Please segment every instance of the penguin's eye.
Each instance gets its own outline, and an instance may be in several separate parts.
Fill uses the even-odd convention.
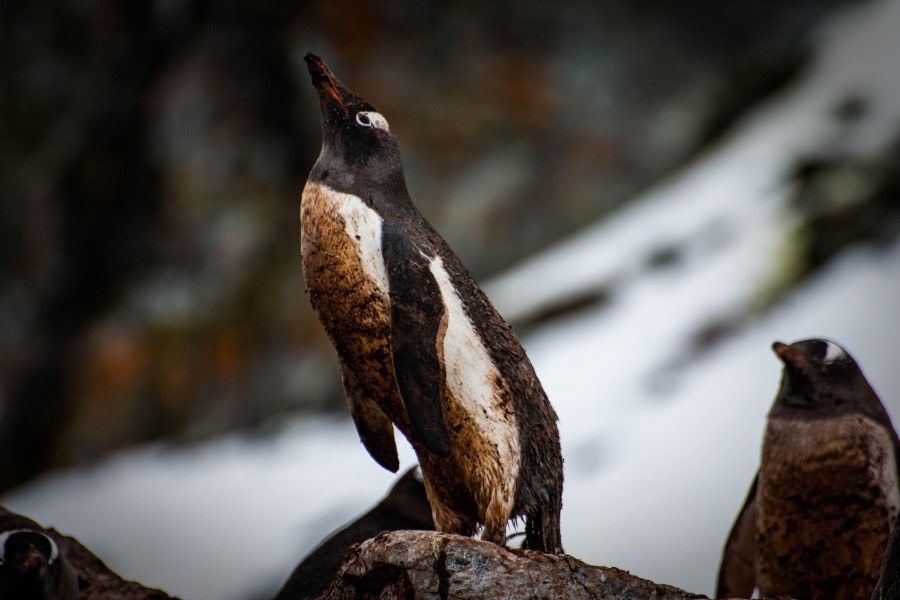
[[[387,121],[380,113],[372,111],[359,111],[356,116],[356,121],[360,126],[378,129],[385,131],[389,131],[389,127]]]

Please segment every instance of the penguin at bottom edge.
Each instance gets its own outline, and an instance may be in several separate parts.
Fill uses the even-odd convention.
[[[749,597],[756,587],[761,597],[782,595],[813,600],[821,598],[869,599],[878,579],[884,550],[900,503],[898,483],[898,437],[884,407],[853,358],[835,342],[811,338],[788,345],[776,341],[772,348],[784,365],[780,388],[767,418],[759,470],[726,542],[718,576],[716,598]]]
[[[872,596],[872,600],[900,600],[900,527],[898,527],[898,518],[894,522],[882,563],[880,577]]]
[[[64,556],[51,533],[30,519],[0,507],[0,598],[22,600],[75,600],[78,596],[79,590],[76,574]]]
[[[348,525],[333,534],[323,542],[297,566],[277,594],[275,600],[298,600],[318,597],[326,590],[338,571],[350,546],[374,537],[383,531],[406,530],[434,530],[432,515],[420,469],[416,466],[409,469],[393,486],[388,493],[376,506]]]

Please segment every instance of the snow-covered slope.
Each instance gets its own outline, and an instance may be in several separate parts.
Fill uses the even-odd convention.
[[[871,4],[833,26],[807,78],[746,118],[707,156],[645,195],[619,214],[492,282],[487,290],[502,312],[513,320],[587,291],[612,288],[609,302],[532,332],[524,342],[559,415],[566,469],[562,538],[569,553],[588,562],[621,567],[641,576],[711,594],[722,544],[755,470],[765,416],[778,384],[779,364],[769,348],[772,341],[822,336],[837,340],[855,356],[896,419],[900,421],[900,375],[897,368],[900,295],[900,241],[884,252],[859,247],[845,253],[776,308],[704,354],[687,360],[692,335],[711,318],[742,313],[776,275],[792,218],[785,204],[791,187],[786,172],[799,155],[838,145],[844,153],[874,153],[900,132],[900,1]],[[288,426],[273,438],[251,439],[232,436],[196,447],[173,449],[154,446],[126,453],[97,467],[52,475],[1,499],[1,503],[78,537],[124,575],[195,600],[244,598],[276,584],[323,536],[378,500],[394,478],[368,458],[349,421],[318,418]],[[870,98],[870,108],[852,128],[833,119],[833,108],[851,95]],[[682,247],[680,259],[666,268],[646,269],[647,261],[663,248]],[[401,461],[413,463],[413,454],[401,440]]]

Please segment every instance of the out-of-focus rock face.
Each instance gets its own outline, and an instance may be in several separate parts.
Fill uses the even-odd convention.
[[[42,6],[22,2],[0,8],[0,120],[0,481],[0,490],[25,480],[49,466],[93,459],[121,445],[167,435],[200,435],[251,424],[284,410],[341,406],[337,365],[304,296],[298,246],[298,204],[301,187],[321,145],[317,101],[299,59],[309,49],[325,56],[343,81],[375,101],[398,133],[413,199],[480,278],[616,207],[635,191],[684,161],[744,106],[774,88],[797,68],[809,34],[837,2],[763,2],[737,8],[710,2],[666,4],[648,2],[484,3],[323,2],[313,8],[295,2],[225,3],[173,0],[148,5],[104,0]]]

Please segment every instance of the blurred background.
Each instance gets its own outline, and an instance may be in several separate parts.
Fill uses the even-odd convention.
[[[809,71],[823,39],[853,15],[888,3],[810,0],[737,2],[620,0],[548,2],[328,2],[160,0],[149,2],[73,0],[53,3],[3,3],[0,12],[0,491],[12,495],[44,472],[83,468],[150,441],[183,448],[233,432],[265,440],[308,418],[347,419],[335,356],[305,298],[299,251],[299,203],[301,188],[320,148],[319,108],[301,57],[309,50],[319,54],[345,84],[377,105],[397,133],[412,198],[479,280],[495,283],[498,305],[529,344],[530,335],[610,303],[622,278],[595,280],[548,300],[517,308],[502,287],[516,266],[629,210],[631,204],[721,145],[750,111],[796,85]],[[831,137],[821,137],[780,164],[790,234],[774,253],[751,298],[732,311],[705,313],[684,337],[683,353],[652,373],[651,391],[667,388],[676,370],[742,331],[748,321],[768,314],[848,250],[891,246],[900,230],[900,129],[893,120],[875,122],[885,139],[856,152],[845,133],[892,101],[874,88],[841,90],[826,106]],[[685,248],[660,236],[641,259],[647,272],[683,263]],[[539,278],[514,288],[526,304],[554,285]],[[731,230],[706,223],[712,247]],[[635,328],[631,333],[652,346],[652,334]],[[900,61],[876,52],[872,60]]]

